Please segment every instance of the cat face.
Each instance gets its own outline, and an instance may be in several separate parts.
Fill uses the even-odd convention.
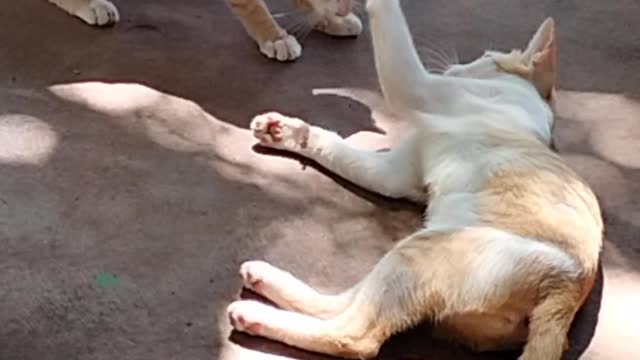
[[[525,51],[515,50],[508,53],[493,51],[487,51],[479,58],[467,64],[452,65],[444,72],[444,76],[451,76],[467,78],[486,79],[493,78],[507,74],[515,75],[530,81],[535,87],[543,98],[549,100],[555,87],[556,73],[557,52],[554,21],[549,17],[540,27],[529,43]]]
[[[352,12],[352,0],[309,0],[312,6],[316,12],[324,16],[345,16]]]

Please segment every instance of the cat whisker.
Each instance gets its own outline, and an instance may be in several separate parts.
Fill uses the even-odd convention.
[[[430,56],[431,60],[436,61],[445,67],[449,65],[451,62],[445,56],[438,52],[433,49],[426,47],[422,48],[422,50],[426,51]]]
[[[290,12],[286,12],[276,13],[272,14],[272,17],[276,19],[286,17],[292,14],[291,10]]]
[[[302,18],[295,19],[295,21],[285,26],[285,29],[288,33],[293,35],[300,40],[299,35],[301,33],[312,27],[309,23],[307,18],[305,17],[300,17]]]
[[[311,26],[306,26],[308,27],[303,27],[301,31],[301,34],[297,35],[298,40],[301,42],[305,40],[311,32],[313,29],[313,27]]]
[[[447,44],[447,48],[450,52],[449,55],[450,53],[451,64],[459,64],[459,57],[455,48],[455,47],[450,44]]]

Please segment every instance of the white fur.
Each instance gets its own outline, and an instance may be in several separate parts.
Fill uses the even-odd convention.
[[[307,288],[271,270],[264,270],[272,284],[261,292],[282,307],[328,320],[317,322],[300,314],[270,312],[276,318],[250,323],[253,329],[264,326],[257,334],[309,350],[356,358],[374,357],[384,338],[427,317],[447,323],[469,336],[474,345],[492,347],[503,341],[510,346],[528,340],[520,360],[560,360],[572,310],[578,307],[574,285],[581,281],[585,268],[595,268],[589,262],[562,249],[565,233],[556,237],[551,227],[547,238],[536,238],[516,235],[538,232],[498,221],[503,208],[514,204],[509,188],[509,181],[517,175],[517,165],[527,164],[530,155],[550,144],[553,113],[545,100],[549,71],[529,80],[498,67],[496,55],[491,52],[468,64],[453,66],[442,75],[428,73],[418,57],[398,0],[369,0],[366,5],[370,18],[376,66],[385,101],[393,113],[411,120],[414,129],[390,152],[373,152],[354,148],[335,133],[308,124],[302,120],[274,113],[257,116],[250,125],[261,144],[298,153],[314,160],[331,171],[367,189],[389,196],[429,202],[424,229],[399,242],[360,283],[337,297],[327,297],[305,289],[299,298],[283,288]],[[572,223],[586,223],[585,232],[601,239],[601,223],[591,218],[594,200],[585,192],[579,196],[566,194],[568,203],[552,205],[566,225],[558,231],[569,231]],[[232,321],[259,314],[243,313],[241,301],[229,307]],[[554,201],[549,189],[542,189],[543,196],[532,191],[524,201]],[[545,22],[537,34],[550,34],[553,22]],[[534,44],[552,44],[536,34]],[[541,206],[546,215],[557,218],[547,206]],[[501,190],[509,202],[501,205]],[[600,249],[595,239],[589,251]],[[543,290],[543,283],[557,281]],[[504,222],[518,222],[506,216]],[[558,290],[558,277],[564,287]],[[496,176],[501,170],[508,176]],[[534,330],[526,335],[526,326]],[[580,185],[566,184],[579,190]],[[293,323],[284,326],[285,319]]]
[[[577,275],[578,269],[574,260],[563,251],[553,245],[535,240],[521,237],[499,230],[488,228],[475,228],[476,240],[483,242],[482,250],[478,252],[475,261],[470,267],[468,272],[469,276],[461,288],[451,288],[450,292],[455,293],[457,298],[464,297],[462,304],[483,304],[488,297],[507,299],[514,286],[508,283],[516,279],[520,279],[523,271],[530,271],[531,267],[552,268]],[[500,283],[504,286],[495,286]]]
[[[49,0],[70,14],[76,16],[81,19],[89,25],[102,26],[114,24],[118,22],[120,18],[119,13],[115,5],[111,1],[105,0]]]

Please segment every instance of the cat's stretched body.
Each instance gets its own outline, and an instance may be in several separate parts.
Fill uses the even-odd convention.
[[[269,58],[284,61],[294,60],[300,57],[302,53],[302,48],[297,39],[279,26],[271,14],[264,0],[226,0],[231,10],[243,24],[247,32],[257,43],[261,52]],[[362,24],[360,20],[352,11],[352,0],[292,0],[308,21],[308,26],[333,36],[358,36],[362,30]],[[115,5],[110,0],[48,0],[70,14],[78,17],[90,25],[105,26],[114,24],[119,21],[119,14]]]
[[[412,119],[414,128],[399,145],[388,152],[373,152],[353,148],[335,133],[308,124],[302,120],[274,113],[257,116],[250,126],[262,145],[294,152],[314,160],[335,173],[363,187],[388,196],[424,202],[429,200],[424,228],[400,242],[354,287],[338,295],[323,295],[286,272],[259,260],[242,264],[240,272],[245,286],[275,302],[281,309],[250,300],[235,301],[227,309],[233,328],[311,351],[352,358],[369,358],[375,356],[383,342],[393,334],[427,319],[434,321],[440,334],[463,342],[478,350],[494,350],[525,345],[520,360],[560,360],[567,343],[567,335],[572,320],[593,286],[603,237],[603,225],[597,199],[588,186],[549,148],[554,118],[550,106],[556,75],[556,45],[554,21],[546,19],[524,52],[489,52],[469,64],[453,66],[442,75],[427,73],[418,58],[398,0],[368,0],[368,5],[378,77],[386,100],[393,112]]]

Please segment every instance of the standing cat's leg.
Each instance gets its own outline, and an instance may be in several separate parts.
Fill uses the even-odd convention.
[[[78,17],[90,25],[102,26],[114,24],[119,21],[119,14],[117,9],[113,3],[107,0],[48,0],[52,3],[63,9],[70,14]]]
[[[251,126],[255,137],[265,146],[294,152],[311,159],[338,175],[366,189],[394,198],[407,198],[415,201],[424,202],[427,197],[426,189],[423,185],[421,179],[421,168],[419,152],[419,141],[414,141],[420,134],[413,134],[395,148],[387,152],[379,152],[357,149],[351,146],[342,138],[338,134],[310,125],[299,119],[285,116],[277,113],[268,113],[254,117]]]
[[[296,39],[279,26],[272,17],[267,6],[263,0],[228,0],[231,9],[240,20],[249,34],[257,43],[261,52],[269,58],[281,61],[287,61],[294,60],[300,57],[302,52],[302,48]]]
[[[362,31],[362,21],[352,11],[352,5],[351,0],[333,0],[333,6],[330,4],[325,4],[325,8],[321,9],[314,9],[312,2],[308,0],[294,0],[295,5],[307,18],[311,25],[317,30],[332,36],[343,37],[351,37],[359,35]]]
[[[338,295],[328,295],[320,293],[295,277],[294,275],[262,261],[249,261],[242,264],[240,272],[245,287],[252,290],[270,300],[283,309],[295,311],[316,317],[326,319],[330,318],[340,313],[349,306],[358,288],[358,285]]]
[[[314,28],[317,30],[332,36],[343,37],[353,37],[358,35],[362,32],[363,26],[361,21],[355,13],[350,13],[345,16],[326,16],[317,21]]]

